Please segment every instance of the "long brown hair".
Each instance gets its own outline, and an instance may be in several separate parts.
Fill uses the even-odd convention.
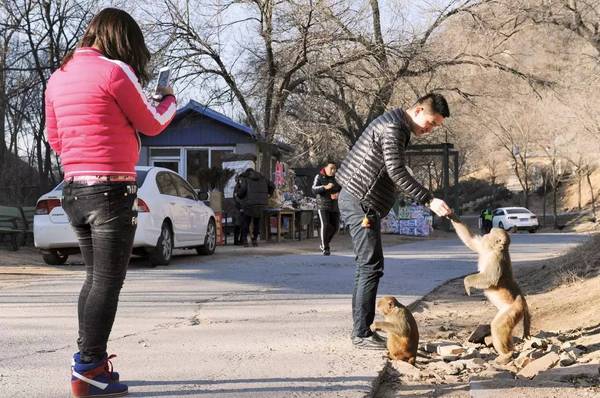
[[[132,67],[136,74],[142,85],[146,83],[151,79],[146,68],[151,56],[145,44],[143,34],[139,26],[133,18],[126,12],[122,10],[114,8],[106,8],[96,14],[88,26],[78,46],[79,47],[87,47],[96,46],[108,58],[122,61]],[[61,64],[61,69],[70,61],[73,56],[73,51],[66,55]]]

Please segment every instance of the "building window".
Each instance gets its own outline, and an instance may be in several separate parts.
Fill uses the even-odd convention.
[[[161,167],[169,169],[177,173],[182,172],[181,157],[181,148],[150,148],[150,160],[149,165],[157,167]]]
[[[200,176],[201,171],[209,167],[209,149],[187,149],[186,174],[187,181],[195,188],[205,192],[208,191],[208,186],[202,182],[202,176]]]
[[[222,167],[223,159],[223,155],[225,155],[233,152],[233,150],[229,149],[225,150],[217,149],[211,149],[211,167]]]
[[[194,188],[204,192],[207,192],[209,188],[207,183],[203,181],[202,171],[212,167],[222,167],[223,160],[223,155],[235,152],[234,147],[206,147],[202,148],[186,148],[186,173],[184,176],[187,180]]]

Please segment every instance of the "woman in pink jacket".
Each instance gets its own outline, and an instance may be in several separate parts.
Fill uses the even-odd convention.
[[[119,381],[119,374],[112,371],[107,353],[107,343],[113,324],[119,296],[125,277],[136,228],[136,195],[137,191],[135,167],[140,147],[139,133],[155,136],[165,129],[175,115],[176,100],[170,87],[161,88],[162,99],[156,104],[149,102],[141,88],[149,79],[146,69],[150,56],[140,28],[133,18],[122,10],[106,8],[93,18],[76,50],[65,58],[61,67],[49,79],[45,96],[46,127],[48,142],[60,157],[65,175],[63,206],[77,235],[86,268],[86,278],[78,300],[79,336],[77,340],[79,351],[73,356],[71,386],[74,397],[94,397],[127,395],[128,387]]]

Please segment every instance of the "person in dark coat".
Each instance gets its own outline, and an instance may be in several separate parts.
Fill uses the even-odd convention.
[[[408,110],[392,109],[373,120],[365,129],[345,159],[336,175],[336,180],[343,186],[339,196],[339,207],[343,221],[349,228],[356,257],[356,267],[352,302],[353,314],[352,341],[355,347],[367,349],[385,349],[386,344],[381,337],[371,331],[370,327],[374,319],[376,298],[379,281],[383,273],[384,261],[381,237],[381,218],[386,216],[397,199],[397,193],[401,192],[423,205],[427,206],[440,217],[449,215],[453,212],[444,201],[436,198],[413,177],[406,166],[406,151],[412,135],[421,136],[428,134],[435,128],[441,125],[449,113],[448,105],[443,95],[431,93],[421,98]]]
[[[253,223],[253,233],[251,238],[253,247],[258,246],[258,238],[261,218],[263,211],[267,205],[268,199],[273,193],[275,188],[272,182],[266,178],[260,173],[249,167],[246,171],[239,175],[237,184],[234,190],[234,197],[239,201],[241,208],[242,227],[241,228],[241,243],[247,248],[248,242],[247,238],[249,233],[250,224]]]
[[[330,243],[339,228],[339,220],[338,195],[342,188],[335,179],[335,174],[337,170],[337,165],[333,162],[328,162],[315,177],[312,186],[312,191],[316,196],[318,213],[321,225],[320,231],[321,241],[320,248],[325,256],[330,256]]]

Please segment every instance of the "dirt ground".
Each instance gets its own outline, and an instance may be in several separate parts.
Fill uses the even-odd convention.
[[[515,272],[515,277],[526,295],[532,316],[532,335],[557,339],[561,342],[570,341],[585,346],[586,354],[576,362],[600,364],[600,325],[599,312],[600,295],[599,256],[595,253],[600,245],[600,235],[595,235],[591,241],[558,258],[521,267]],[[472,370],[468,369],[453,375],[431,377],[426,372],[433,365],[430,359],[422,357],[417,360],[417,368],[422,369],[419,380],[409,379],[391,363],[387,370],[375,398],[420,397],[520,397],[600,397],[600,377],[585,380],[575,379],[568,382],[521,380],[514,377],[518,369],[513,365],[494,365],[495,351],[491,348],[486,348],[491,354],[482,356],[481,367]],[[497,311],[479,291],[470,297],[465,295],[461,277],[436,289],[414,305],[411,309],[419,326],[421,347],[426,342],[443,342],[465,345],[470,334],[479,324],[489,323]],[[522,330],[520,324],[513,334],[520,336]],[[522,340],[516,338],[516,350]],[[482,383],[473,382],[479,379]]]

